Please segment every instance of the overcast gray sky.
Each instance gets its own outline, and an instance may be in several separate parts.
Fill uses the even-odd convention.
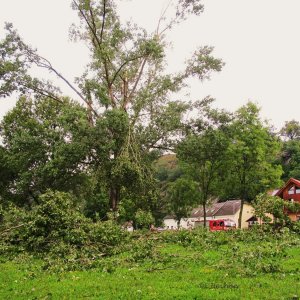
[[[190,18],[186,23],[177,28],[168,36],[173,43],[173,48],[168,53],[169,70],[177,70],[197,46],[210,45],[215,47],[215,56],[223,59],[226,65],[221,73],[212,75],[211,80],[203,83],[196,81],[191,82],[190,98],[197,99],[210,95],[215,98],[218,107],[233,111],[243,105],[249,100],[256,102],[262,109],[262,116],[268,120],[279,129],[287,121],[293,119],[299,121],[300,101],[300,45],[299,38],[300,20],[299,16],[300,8],[300,0],[289,0],[285,1],[277,0],[204,0],[205,12],[199,17]],[[3,26],[5,21],[12,22],[26,42],[38,48],[40,54],[46,57],[68,78],[72,80],[76,76],[80,76],[82,69],[88,60],[86,48],[79,44],[74,44],[68,40],[68,32],[70,24],[78,19],[75,12],[70,9],[70,0],[0,0],[1,7],[0,16],[0,40],[3,36]],[[127,19],[131,18],[139,24],[146,27],[150,30],[154,30],[161,11],[168,0],[122,0],[121,5],[121,15]],[[0,119],[14,104],[13,99],[0,99]]]

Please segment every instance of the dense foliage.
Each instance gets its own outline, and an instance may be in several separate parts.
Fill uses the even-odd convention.
[[[36,256],[45,258],[49,263],[54,259],[62,260],[66,264],[66,268],[71,267],[75,267],[77,263],[82,267],[89,267],[93,265],[103,256],[107,256],[115,254],[121,251],[123,246],[126,241],[127,233],[121,227],[110,220],[105,222],[93,222],[89,219],[83,216],[81,212],[73,206],[72,195],[61,192],[54,192],[50,190],[39,196],[39,204],[34,206],[30,212],[12,205],[2,213],[2,219],[0,224],[1,246],[1,255],[15,255],[23,252],[36,254]]]
[[[153,257],[163,264],[163,259],[154,248],[154,238],[146,239],[138,233],[129,236],[120,226],[129,220],[135,228],[148,229],[154,224],[161,225],[163,217],[170,212],[178,220],[188,215],[194,206],[202,205],[204,210],[211,199],[238,198],[252,202],[259,193],[281,186],[281,176],[300,176],[299,123],[295,121],[287,122],[281,133],[283,140],[259,117],[260,109],[255,103],[249,102],[232,114],[212,107],[213,100],[208,97],[202,100],[187,102],[178,100],[178,93],[182,92],[190,78],[209,79],[212,73],[222,71],[223,61],[212,56],[213,48],[209,46],[197,48],[182,70],[168,75],[165,68],[168,31],[191,15],[199,15],[204,10],[200,0],[179,0],[162,15],[155,32],[149,32],[131,23],[123,24],[118,16],[117,1],[109,0],[90,1],[72,0],[72,8],[79,14],[80,26],[71,28],[71,36],[76,40],[86,42],[92,58],[83,75],[72,83],[56,70],[51,63],[23,41],[11,24],[5,26],[7,34],[0,42],[0,97],[19,96],[16,106],[5,116],[0,125],[0,217],[1,253],[6,256],[27,253],[46,259],[45,268],[64,264],[66,268],[92,267],[102,263],[102,257],[130,252],[129,262],[137,262]],[[173,239],[183,244],[197,244],[210,248],[208,240],[216,238],[213,233],[196,231],[162,235],[158,238],[163,242]],[[79,99],[71,99],[61,94],[58,88],[40,78],[32,78],[30,71],[33,66],[44,68],[53,73],[73,89]],[[257,213],[273,213],[277,219],[282,219],[282,202],[258,201]],[[211,245],[226,243],[226,238],[220,233]],[[236,234],[239,238],[244,234],[238,231],[227,235],[228,241]],[[299,225],[284,223],[280,225],[289,225],[295,232]],[[262,249],[262,256],[270,251]]]
[[[103,0],[96,1],[72,0],[72,7],[78,14],[80,24],[71,28],[71,36],[77,41],[82,41],[89,47],[91,60],[82,76],[76,79],[76,85],[66,78],[45,58],[39,55],[37,51],[25,43],[11,24],[6,24],[6,36],[0,43],[1,62],[0,97],[10,97],[14,92],[22,96],[13,111],[7,115],[1,125],[1,136],[4,142],[0,152],[1,169],[5,170],[5,175],[1,181],[3,201],[29,206],[38,201],[38,196],[48,189],[70,192],[74,195],[74,200],[83,210],[86,215],[95,219],[97,215],[105,219],[109,211],[113,209],[115,218],[119,217],[120,221],[139,221],[139,210],[151,213],[158,223],[162,216],[159,210],[163,210],[158,199],[158,191],[152,163],[160,154],[160,150],[173,149],[177,137],[184,126],[182,119],[185,112],[190,108],[189,104],[178,100],[175,94],[186,86],[186,80],[194,76],[202,80],[209,78],[212,72],[221,70],[224,62],[212,56],[213,48],[208,46],[197,48],[182,70],[174,74],[167,74],[164,67],[166,62],[166,35],[174,26],[179,24],[191,15],[200,15],[204,9],[200,0],[178,0],[159,18],[156,32],[148,32],[135,24],[122,22],[118,16],[117,1]],[[40,78],[32,77],[30,70],[33,65],[46,69],[57,76],[74,91],[83,107],[62,96],[58,88]]]
[[[132,251],[113,257],[104,258],[96,270],[68,272],[62,269],[49,272],[42,270],[40,261],[25,256],[9,261],[0,259],[0,299],[16,298],[60,299],[65,297],[72,299],[148,299],[210,299],[227,300],[248,298],[259,299],[296,299],[299,295],[299,271],[298,264],[300,255],[299,238],[291,233],[285,230],[274,235],[272,232],[253,231],[249,232],[205,233],[200,230],[196,232],[174,232],[161,235],[153,234],[146,239],[136,236],[136,242],[131,241],[132,245]]]

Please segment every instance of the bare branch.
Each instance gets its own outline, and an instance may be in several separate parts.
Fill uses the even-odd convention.
[[[156,33],[158,36],[162,34],[159,33],[160,24],[164,17],[172,2],[172,0],[170,0],[168,4],[162,13],[159,19],[156,31]]]
[[[25,227],[23,226],[28,225],[34,222],[31,222],[33,221],[26,223],[25,223],[15,226],[9,228],[5,230],[0,233],[0,236],[2,236],[11,231],[18,228]]]
[[[103,40],[104,27],[105,23],[106,11],[106,0],[104,0],[103,3],[103,12],[102,23],[100,35],[100,42],[104,41]]]
[[[96,27],[94,15],[91,8],[89,10],[92,23],[92,25],[89,21],[87,17],[78,4],[75,0],[73,0],[73,2],[79,11],[81,15],[85,21],[91,32],[94,38],[92,40],[93,44],[95,48],[99,47],[101,50],[102,46],[103,38],[104,26],[106,14],[106,0],[104,0],[104,7],[102,23],[101,31],[100,36],[100,41],[97,35],[97,27]],[[106,56],[106,58],[102,57],[101,58],[104,67],[105,73],[105,80],[106,80],[109,92],[110,100],[111,98],[112,106],[115,108],[116,104],[114,100],[112,89],[112,83],[110,80],[109,71],[107,63],[108,60],[109,62],[109,57]]]
[[[121,71],[128,63],[133,61],[136,60],[143,58],[143,55],[139,55],[141,56],[137,56],[129,59],[124,62],[119,68],[116,72],[111,82],[113,84],[117,77]]]
[[[54,73],[68,85],[87,105],[92,112],[96,115],[94,116],[98,116],[98,115],[97,111],[93,108],[90,102],[73,86],[62,74],[57,71],[47,59],[37,54],[31,50],[29,49],[27,49],[27,53],[32,57],[32,62],[34,62],[37,66],[48,69],[50,71]]]
[[[30,87],[32,90],[38,93],[43,96],[50,98],[53,100],[54,100],[62,104],[64,102],[61,99],[52,93],[46,91],[38,88],[36,87]]]
[[[141,67],[138,75],[134,85],[127,99],[126,103],[124,103],[124,108],[126,108],[126,104],[127,105],[129,101],[131,101],[132,98],[136,90],[138,84],[140,80],[143,73],[144,68],[146,64],[148,57],[145,57],[141,65]]]
[[[97,42],[98,46],[101,47],[101,43],[96,33],[97,33],[96,31],[96,27],[93,28],[93,27],[90,23],[86,16],[82,10],[76,2],[77,1],[73,0],[73,2],[76,6],[80,13],[84,19],[90,30],[94,37]],[[94,22],[94,19],[92,19],[92,22]],[[94,39],[92,39],[92,40],[94,44]],[[94,46],[96,47],[95,43]],[[94,14],[90,15],[93,16],[93,15]],[[91,13],[91,10],[90,11]],[[95,24],[94,25],[95,27]]]

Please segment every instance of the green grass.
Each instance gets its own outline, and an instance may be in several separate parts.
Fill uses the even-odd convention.
[[[232,239],[230,243],[225,242],[221,245],[205,248],[194,246],[184,246],[180,243],[161,240],[156,242],[156,248],[159,254],[151,258],[138,261],[128,261],[129,253],[105,259],[102,267],[85,271],[60,272],[42,271],[43,262],[33,258],[25,258],[19,257],[10,261],[3,259],[0,265],[0,299],[131,299],[257,299],[299,299],[300,293],[300,244],[286,243],[287,250],[282,256],[280,251],[272,251],[278,248],[278,241],[255,241],[251,243],[247,241],[236,241]],[[252,255],[259,252],[259,257]],[[266,270],[261,268],[262,263]]]

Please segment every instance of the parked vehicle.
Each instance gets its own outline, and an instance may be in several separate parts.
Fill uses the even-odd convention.
[[[217,220],[209,220],[209,227],[211,231],[219,231],[223,230],[224,231],[231,230],[236,228],[236,222],[230,219],[219,219]]]

